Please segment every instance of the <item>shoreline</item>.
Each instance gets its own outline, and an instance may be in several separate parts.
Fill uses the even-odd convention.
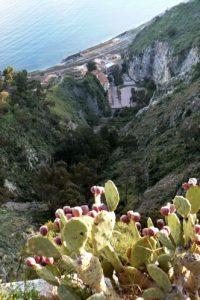
[[[42,80],[46,76],[53,74],[58,74],[59,76],[63,76],[66,74],[70,74],[73,68],[83,65],[94,59],[103,57],[108,54],[121,53],[127,50],[130,44],[131,44],[138,33],[140,31],[148,24],[143,24],[135,29],[128,30],[123,32],[112,38],[100,43],[83,50],[70,55],[65,58],[59,63],[50,67],[42,69],[31,71],[27,73],[31,79]]]

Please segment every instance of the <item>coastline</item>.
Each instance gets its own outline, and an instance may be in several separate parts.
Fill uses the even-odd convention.
[[[140,30],[142,30],[147,24],[143,24],[135,29],[129,30],[122,33],[112,38],[93,46],[81,51],[68,56],[61,61],[61,62],[56,65],[46,68],[38,70],[28,72],[29,78],[39,80],[41,81],[44,76],[48,76],[52,74],[56,74],[60,76],[63,76],[71,73],[72,69],[81,65],[83,65],[94,59],[104,57],[105,55],[117,53],[122,53],[126,51]]]

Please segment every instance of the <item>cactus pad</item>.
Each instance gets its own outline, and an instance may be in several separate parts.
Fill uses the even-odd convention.
[[[105,194],[106,200],[108,207],[108,208],[110,211],[114,211],[117,207],[119,202],[119,194],[117,188],[114,183],[110,180],[106,182],[105,187]]]
[[[164,298],[164,293],[160,289],[156,287],[151,287],[153,288],[150,288],[146,290],[145,291],[143,294],[143,296],[144,300],[159,300]]]
[[[187,190],[186,197],[189,201],[191,205],[191,213],[194,214],[198,212],[200,208],[200,186],[194,186],[196,187],[191,187]]]
[[[150,227],[154,227],[154,225],[152,219],[149,217],[147,220],[147,227],[149,228]]]
[[[27,244],[29,252],[35,255],[49,257],[59,258],[61,256],[58,250],[48,238],[40,236],[35,236],[33,237],[29,238]]]
[[[82,251],[87,241],[88,237],[88,230],[87,226],[84,221],[83,221],[79,218],[73,218],[65,224],[64,229],[63,227],[62,236],[63,244],[69,251],[74,252],[76,253]]]
[[[161,232],[159,232],[158,237],[159,240],[163,246],[168,248],[169,249],[174,251],[175,250],[175,246],[169,238],[170,237],[168,237],[164,234]]]
[[[98,292],[104,291],[105,289],[105,285],[103,273],[103,268],[102,270],[101,264],[98,258],[90,253],[86,252],[83,253],[83,254],[77,257],[76,262],[76,268],[78,276],[85,284],[90,286],[90,288],[94,289]]]
[[[183,221],[183,229],[184,239],[185,247],[191,239],[192,241],[195,235],[194,231],[195,219],[196,219],[194,215],[190,214],[189,213],[187,220],[185,218]]]
[[[50,266],[40,267],[36,269],[38,276],[47,282],[52,285],[54,285],[58,286],[59,284],[59,280],[60,274],[59,270],[56,266],[52,265]]]
[[[107,246],[112,235],[113,230],[115,225],[115,214],[111,212],[103,211],[96,216],[96,217],[92,227],[92,241],[95,249],[98,253],[100,251]]]
[[[189,201],[185,198],[182,196],[176,196],[173,201],[174,204],[178,213],[183,217],[186,218],[190,212],[191,210],[191,205]]]
[[[154,264],[150,264],[146,266],[148,267],[147,268],[148,272],[151,277],[156,283],[158,287],[162,289],[165,293],[168,293],[171,289],[171,283],[169,279],[167,274],[161,269]]]
[[[152,283],[148,277],[149,276],[145,273],[133,267],[127,266],[126,268],[125,266],[122,272],[120,272],[119,276],[120,282],[124,285],[133,285],[137,284],[142,289],[150,287],[152,284]]]
[[[168,254],[161,254],[160,256],[159,254],[158,261],[160,268],[166,272],[168,272],[169,268],[170,270],[171,264],[171,256]]]
[[[181,245],[182,241],[182,227],[179,219],[175,213],[170,214],[167,218],[168,226],[170,227],[171,235],[176,245],[177,246]]]
[[[141,266],[149,261],[153,253],[156,248],[156,244],[157,244],[155,239],[151,237],[144,237],[140,239],[133,245],[133,247],[131,251],[130,260],[131,266],[137,268]]]

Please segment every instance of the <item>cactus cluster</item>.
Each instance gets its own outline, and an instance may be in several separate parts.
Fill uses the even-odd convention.
[[[126,215],[121,216],[119,222],[116,223],[116,217],[114,212],[119,202],[119,195],[116,187],[112,181],[106,182],[105,187],[93,186],[90,191],[94,194],[94,203],[90,211],[87,205],[73,208],[66,206],[56,211],[54,223],[50,222],[41,227],[38,234],[29,238],[27,244],[28,257],[26,261],[27,266],[33,268],[39,276],[51,284],[57,286],[58,297],[62,300],[69,299],[89,299],[111,300],[124,299],[137,299],[137,297],[147,300],[167,299],[172,300],[181,299],[194,300],[200,298],[200,226],[198,222],[197,213],[200,208],[200,188],[196,179],[192,178],[182,186],[186,191],[186,196],[176,196],[171,203],[168,203],[159,210],[163,218],[154,221],[148,218],[146,226],[142,228],[140,221],[140,213],[129,210]],[[102,203],[102,198],[106,199],[106,204]],[[117,249],[121,246],[123,254]],[[127,239],[129,244],[121,242]]]

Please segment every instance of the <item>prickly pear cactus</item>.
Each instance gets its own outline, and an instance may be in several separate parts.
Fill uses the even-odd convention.
[[[168,293],[171,289],[171,283],[166,273],[161,269],[154,264],[150,264],[146,266],[149,274],[154,281],[155,281],[157,285],[164,293]]]
[[[91,190],[94,195],[95,203],[90,211],[88,206],[70,208],[66,206],[56,211],[56,219],[41,227],[38,234],[28,239],[27,244],[28,254],[34,257],[28,257],[26,261],[27,266],[33,268],[39,276],[49,283],[58,287],[58,296],[60,300],[114,300],[135,299],[153,300],[157,299],[186,300],[200,299],[200,225],[196,214],[200,207],[200,188],[196,179],[192,178],[182,186],[187,190],[186,197],[176,196],[173,200],[173,204],[168,203],[159,210],[163,218],[156,221],[148,218],[144,228],[140,222],[140,213],[130,210],[124,215],[120,217],[120,222],[116,224],[114,211],[119,203],[119,195],[116,187],[112,181],[106,182],[105,187],[94,186]],[[101,203],[101,196],[104,192],[108,206]]]
[[[176,248],[174,243],[172,243],[171,239],[163,233],[161,232],[159,232],[158,237],[159,240],[162,245],[170,250],[175,251]]]
[[[55,266],[50,266],[40,267],[38,266],[36,270],[37,273],[39,277],[48,282],[49,284],[59,286],[60,281],[59,279],[61,275],[58,268]]]
[[[112,234],[115,224],[115,214],[111,212],[102,211],[96,217],[92,227],[92,241],[96,252],[98,252],[100,251],[107,246],[111,238]]]
[[[77,257],[76,262],[76,268],[78,276],[84,283],[88,285],[92,288],[99,292],[105,291],[106,289],[104,278],[103,271],[101,264],[98,258],[90,253],[86,252],[83,253],[83,254]]]
[[[35,236],[30,238],[29,238],[27,242],[28,249],[30,253],[35,255],[42,256],[58,258],[61,256],[60,253],[56,247],[48,238],[40,236]]]
[[[164,254],[166,253],[159,255],[158,258],[159,267],[166,272],[170,271],[169,270],[172,266],[171,262],[172,258],[172,256],[168,254]]]
[[[176,245],[176,246],[180,246],[182,243],[183,238],[182,235],[182,229],[181,224],[179,219],[175,213],[171,213],[167,218],[168,226],[170,227],[171,235]]]
[[[194,214],[198,212],[200,208],[200,186],[193,186],[195,187],[191,187],[187,190],[186,197],[189,201],[191,205],[191,213]]]
[[[88,228],[84,221],[78,218],[74,218],[67,222],[64,227],[62,233],[63,245],[72,252],[78,253],[82,251],[83,250],[88,238]]]
[[[150,288],[146,290],[145,291],[143,294],[143,296],[144,300],[152,300],[157,299],[155,300],[163,299],[165,294],[164,293],[162,290],[157,287],[153,287],[151,288]]]
[[[186,218],[189,214],[191,210],[191,205],[189,201],[185,198],[182,196],[176,196],[173,201],[174,204],[178,213],[183,217]]]
[[[106,181],[105,188],[105,195],[107,204],[110,211],[114,211],[117,207],[119,202],[119,194],[117,189],[114,183],[110,180],[107,183]]]
[[[184,245],[186,246],[190,240],[193,240],[195,235],[194,231],[194,227],[196,218],[194,215],[190,214],[189,214],[187,219],[184,219],[183,222],[183,231]]]
[[[156,248],[156,244],[157,244],[155,239],[150,237],[143,237],[134,244],[132,249],[131,251],[130,260],[131,266],[137,268],[151,261],[151,258],[153,253]]]

